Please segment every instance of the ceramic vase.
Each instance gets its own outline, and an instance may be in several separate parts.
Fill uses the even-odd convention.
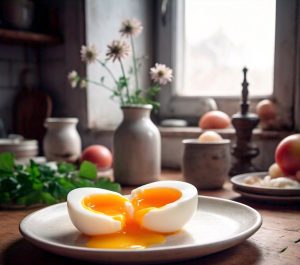
[[[114,133],[114,146],[113,150],[114,160],[114,176],[116,181],[122,184],[131,185],[140,185],[155,181],[157,180],[160,175],[161,169],[161,137],[158,129],[149,117],[152,109],[151,105],[140,105],[138,106],[128,106],[122,107],[123,115],[123,120]]]
[[[45,126],[47,130],[43,143],[43,147],[45,155],[48,161],[57,161],[76,162],[80,158],[81,152],[81,140],[78,132],[76,126],[78,122],[78,118],[47,118],[45,122]]]

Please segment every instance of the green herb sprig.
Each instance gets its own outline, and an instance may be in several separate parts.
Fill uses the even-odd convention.
[[[97,178],[97,170],[95,165],[85,160],[80,166],[78,171],[73,164],[65,163],[59,163],[56,169],[47,164],[39,164],[31,160],[29,165],[16,165],[13,154],[9,153],[0,153],[0,205],[26,205],[26,206],[34,204],[52,204],[66,200],[67,194],[73,189],[81,187],[95,187],[102,188],[118,192],[120,192],[120,185],[106,178]]]

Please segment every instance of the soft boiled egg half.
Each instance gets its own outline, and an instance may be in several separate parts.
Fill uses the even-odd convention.
[[[68,194],[67,201],[69,215],[72,222],[77,229],[84,234],[89,236],[87,247],[105,248],[138,249],[165,242],[167,234],[178,232],[191,218],[197,209],[198,196],[197,189],[192,185],[188,183],[179,181],[158,181],[140,187],[132,191],[131,196],[125,197],[115,192],[97,188],[79,188],[72,191]]]

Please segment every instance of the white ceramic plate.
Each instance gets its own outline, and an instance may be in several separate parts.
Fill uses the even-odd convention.
[[[199,196],[198,210],[194,216],[181,232],[167,237],[167,242],[163,244],[155,246],[142,250],[121,250],[95,249],[85,247],[86,238],[80,234],[72,224],[68,215],[66,203],[57,204],[37,211],[26,217],[22,221],[20,225],[20,230],[25,239],[46,250],[61,255],[95,262],[116,263],[155,263],[177,261],[199,257],[226,249],[238,244],[248,238],[258,230],[262,223],[262,219],[259,213],[255,210],[245,205],[235,202],[227,200],[209,197]]]
[[[245,179],[250,176],[257,176],[261,178],[264,178],[267,174],[268,176],[268,172],[255,172],[251,173],[248,173],[237,175],[231,178],[231,180],[230,180],[236,188],[240,191],[241,191],[249,193],[253,193],[262,195],[283,196],[300,196],[300,189],[298,188],[285,188],[287,189],[271,187],[273,188],[255,186],[253,185],[249,185],[244,183]]]
[[[269,202],[283,203],[296,202],[300,203],[300,196],[284,196],[268,195],[260,194],[249,192],[243,191],[236,187],[235,187],[232,189],[243,196],[243,197],[253,199],[258,201]]]

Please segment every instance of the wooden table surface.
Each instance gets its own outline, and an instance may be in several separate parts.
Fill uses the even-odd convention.
[[[212,191],[199,191],[200,195],[212,196],[229,199],[249,205],[259,211],[263,218],[263,225],[252,237],[237,246],[221,252],[204,257],[188,261],[176,263],[177,264],[194,265],[199,264],[203,265],[210,264],[234,265],[233,264],[241,265],[245,264],[249,265],[254,264],[279,265],[293,265],[300,264],[300,204],[295,204],[275,205],[270,203],[252,202],[241,197],[232,190],[231,184],[226,183],[222,190]],[[23,217],[37,209],[32,209],[28,210],[0,210],[0,265],[30,265],[51,264],[59,265],[64,264],[85,265],[89,264],[88,262],[76,260],[52,254],[36,247],[23,239],[18,230],[18,226]],[[161,178],[164,179],[181,179],[181,172],[164,171]],[[127,193],[132,189],[128,187],[123,189],[123,193]]]

